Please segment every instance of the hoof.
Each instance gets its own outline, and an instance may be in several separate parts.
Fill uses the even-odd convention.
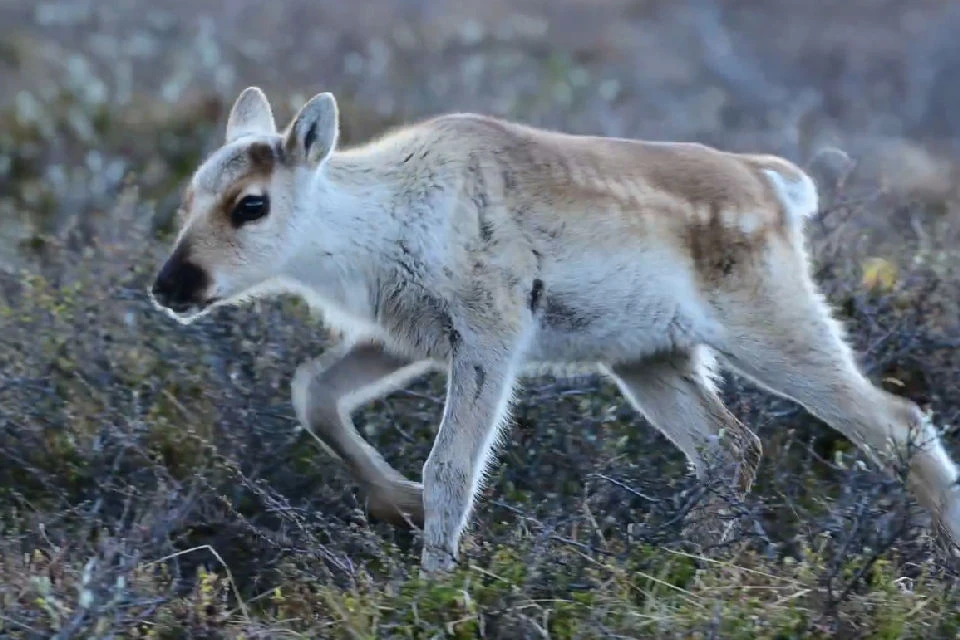
[[[424,514],[422,496],[422,485],[405,481],[389,487],[371,489],[368,494],[366,505],[368,516],[374,520],[388,523],[398,528],[411,529],[422,529],[424,524]]]
[[[447,550],[441,549],[430,549],[425,546],[421,559],[421,574],[427,577],[439,577],[453,571],[457,565],[457,560],[455,556]]]

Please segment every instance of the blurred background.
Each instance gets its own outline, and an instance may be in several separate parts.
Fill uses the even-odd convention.
[[[940,0],[589,0],[452,2],[443,0],[287,1],[0,0],[0,564],[0,635],[15,637],[434,637],[440,632],[462,637],[827,637],[954,637],[959,624],[954,570],[937,555],[924,522],[901,488],[863,463],[847,442],[793,406],[728,377],[723,388],[731,409],[761,435],[767,451],[754,497],[737,509],[744,533],[710,560],[687,553],[679,534],[694,486],[681,456],[602,380],[534,380],[527,385],[466,545],[468,569],[440,587],[417,582],[418,538],[366,520],[362,499],[339,466],[296,430],[288,384],[298,362],[324,350],[324,332],[296,299],[280,299],[217,312],[195,326],[179,327],[151,309],[145,290],[173,236],[173,216],[185,181],[205,155],[221,143],[228,108],[242,87],[263,87],[281,125],[314,93],[331,90],[340,102],[343,144],[356,144],[399,124],[447,111],[475,111],[577,133],[706,142],[726,149],[778,153],[814,171],[822,148],[839,147],[853,159],[853,173],[818,172],[825,202],[809,233],[818,276],[873,380],[933,411],[954,453],[960,413],[960,191],[960,3]],[[442,379],[430,378],[358,412],[357,423],[398,469],[417,479],[442,410]]]

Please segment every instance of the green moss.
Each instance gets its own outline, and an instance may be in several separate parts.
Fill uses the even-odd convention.
[[[202,391],[193,391],[189,411],[178,398],[184,395],[191,395],[189,386],[186,394],[178,393],[177,385],[172,385],[160,394],[146,412],[146,424],[149,430],[144,440],[147,449],[175,478],[185,478],[203,466],[209,459],[209,450],[212,434],[210,426],[215,413],[211,406],[203,406]]]

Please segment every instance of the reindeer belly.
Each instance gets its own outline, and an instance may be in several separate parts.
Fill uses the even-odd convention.
[[[638,261],[628,266],[617,260],[597,261],[593,269],[558,268],[545,274],[543,298],[538,309],[536,332],[531,342],[527,359],[536,362],[612,362],[642,359],[659,352],[689,348],[710,339],[711,334],[719,330],[689,279],[682,273],[659,273]]]

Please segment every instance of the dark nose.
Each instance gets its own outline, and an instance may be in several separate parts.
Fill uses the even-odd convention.
[[[206,286],[206,274],[200,267],[184,260],[174,253],[163,266],[157,276],[152,288],[152,294],[162,305],[173,308],[182,307],[189,304],[202,302],[201,297]]]

